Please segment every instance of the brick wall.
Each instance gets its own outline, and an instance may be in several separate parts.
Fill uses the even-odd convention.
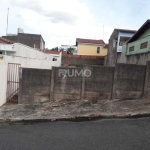
[[[69,65],[80,65],[84,64],[91,65],[103,65],[104,63],[104,57],[98,56],[81,55],[66,54],[64,51],[62,54],[62,66]]]

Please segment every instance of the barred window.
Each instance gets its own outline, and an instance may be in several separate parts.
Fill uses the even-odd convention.
[[[135,51],[134,50],[134,46],[133,46],[129,48],[129,52]]]
[[[143,42],[145,43],[141,43],[140,49],[142,49],[147,48],[148,44],[148,42]]]

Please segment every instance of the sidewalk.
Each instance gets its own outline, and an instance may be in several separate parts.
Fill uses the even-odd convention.
[[[75,101],[69,100],[58,102],[48,103],[29,105],[5,105],[1,107],[0,108],[0,121],[20,121],[27,120],[25,121],[44,120],[52,120],[50,121],[59,120],[65,120],[81,118],[85,118],[89,119],[96,118],[118,118],[144,116],[150,116],[150,99],[139,99],[137,100],[98,100],[100,101],[77,100]]]

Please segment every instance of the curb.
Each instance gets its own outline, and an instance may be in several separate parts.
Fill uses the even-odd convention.
[[[6,119],[0,118],[0,123],[13,124],[19,123],[26,124],[42,123],[49,122],[57,122],[64,121],[77,122],[92,121],[100,120],[105,119],[138,119],[143,118],[150,117],[150,113],[146,113],[144,114],[139,114],[131,115],[131,114],[123,116],[118,116],[114,115],[110,116],[103,116],[99,115],[98,117],[98,115],[94,116],[95,115],[85,116],[80,116],[69,118],[48,119],[19,119],[21,120],[17,119]]]

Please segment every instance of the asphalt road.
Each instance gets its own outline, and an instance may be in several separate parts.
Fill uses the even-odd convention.
[[[91,121],[85,122],[57,122],[26,124],[21,123],[12,125],[4,124],[0,124],[0,150],[59,150],[150,150],[150,118],[145,118],[141,119],[123,119]]]

